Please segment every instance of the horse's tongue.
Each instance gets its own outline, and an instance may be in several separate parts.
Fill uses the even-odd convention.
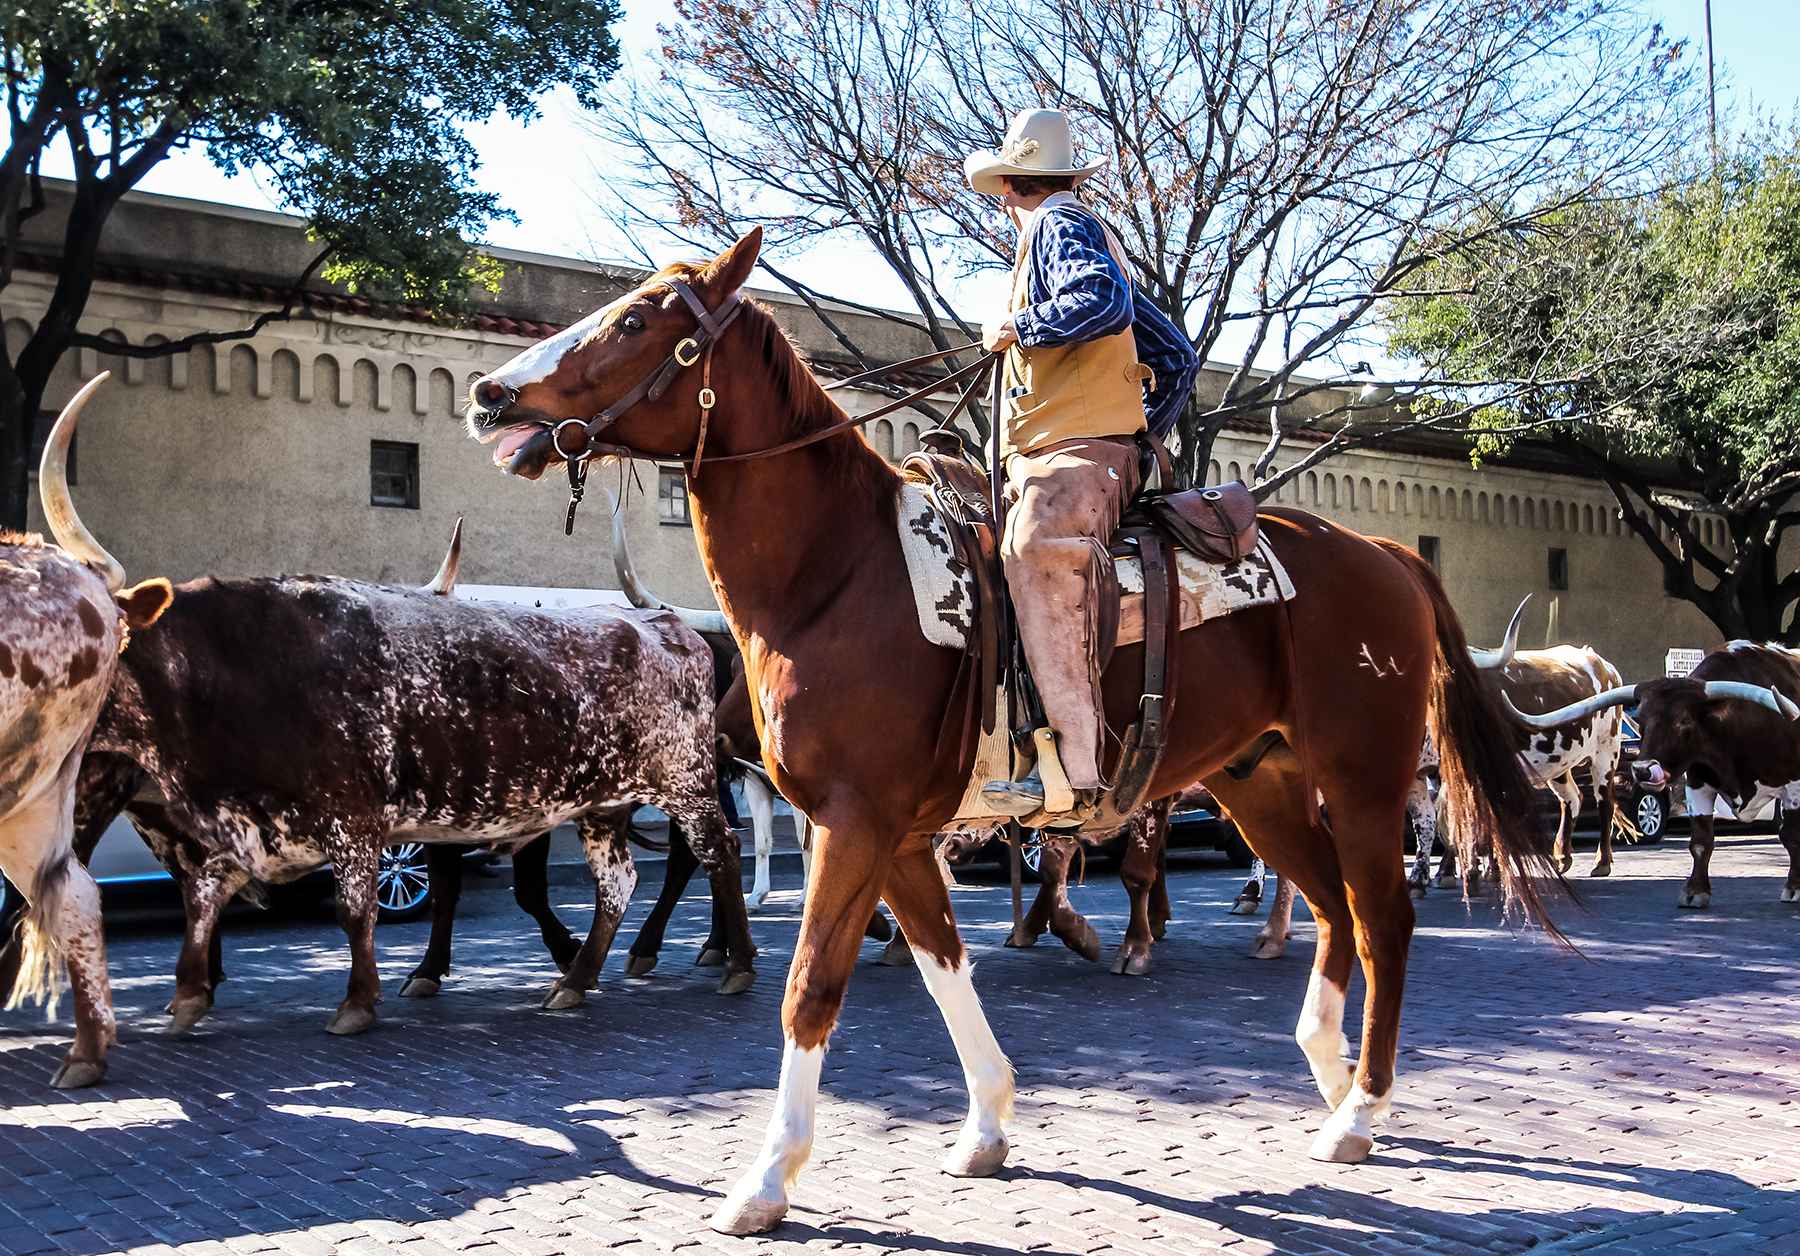
[[[507,429],[498,439],[492,457],[494,465],[504,467],[511,455],[535,435],[544,430],[540,426],[534,425],[520,425]]]
[[[528,432],[524,439],[507,446],[503,446],[502,453],[508,448],[516,450],[509,459],[500,464],[508,474],[531,480],[539,478],[555,457],[554,434],[550,428],[541,427]]]

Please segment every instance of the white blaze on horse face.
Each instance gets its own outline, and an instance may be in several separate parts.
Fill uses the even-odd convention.
[[[825,1048],[800,1048],[790,1039],[786,1041],[776,1102],[759,1156],[721,1205],[713,1220],[714,1228],[729,1233],[753,1233],[774,1225],[787,1210],[787,1192],[810,1156],[813,1141],[818,1090]]]
[[[951,966],[924,952],[916,950],[920,974],[940,1009],[962,1065],[970,1098],[970,1110],[958,1139],[944,1166],[951,1173],[964,1176],[992,1173],[1002,1165],[1009,1149],[1003,1125],[1011,1117],[1014,1095],[1013,1070],[991,1030],[973,986],[971,965],[965,958]]]
[[[1316,967],[1311,974],[1296,1031],[1296,1040],[1306,1056],[1322,1097],[1334,1111],[1341,1105],[1351,1088],[1351,1074],[1344,1057],[1348,1051],[1342,1029],[1345,1000],[1344,990],[1327,981]]]
[[[591,314],[560,332],[526,348],[487,377],[516,392],[531,384],[540,382],[554,374],[565,357],[601,326],[612,313],[635,298],[637,294],[633,292]]]

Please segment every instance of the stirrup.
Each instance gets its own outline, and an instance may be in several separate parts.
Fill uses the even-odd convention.
[[[981,793],[984,802],[998,812],[1018,818],[1042,811],[1045,799],[1045,792],[1040,774],[1035,768],[1027,777],[1017,781],[1004,779],[992,780],[983,785]]]

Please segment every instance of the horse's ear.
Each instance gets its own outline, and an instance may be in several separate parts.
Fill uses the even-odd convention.
[[[753,228],[706,265],[699,276],[702,288],[721,298],[739,289],[747,282],[759,255],[763,237],[762,227]]]

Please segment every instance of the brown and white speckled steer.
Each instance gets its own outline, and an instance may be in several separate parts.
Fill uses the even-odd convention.
[[[375,877],[380,848],[395,841],[486,842],[508,850],[567,820],[577,823],[597,885],[594,923],[586,943],[546,998],[546,1007],[573,1007],[593,985],[637,878],[625,837],[631,803],[656,804],[684,826],[730,915],[727,990],[747,987],[752,969],[735,842],[723,823],[715,793],[711,658],[703,641],[671,614],[599,607],[555,612],[455,600],[339,578],[277,577],[196,581],[181,585],[163,622],[126,651],[91,745],[136,760],[163,796],[168,820],[184,839],[170,846],[188,904],[188,932],[178,965],[172,1030],[189,1028],[210,1008],[208,952],[220,909],[247,883],[288,881],[328,861],[336,866],[340,919],[352,943],[348,994],[327,1028],[349,1034],[372,1025],[379,986],[374,957]]]
[[[105,375],[84,386],[59,418],[47,443],[39,475],[45,513],[59,544],[50,546],[37,537],[0,532],[0,869],[26,899],[7,1007],[34,999],[55,1003],[65,962],[76,1005],[76,1038],[51,1084],[62,1089],[94,1084],[104,1076],[107,1050],[116,1040],[97,887],[79,860],[72,857],[76,775],[107,691],[123,636],[121,621],[148,627],[168,597],[166,581],[123,590],[124,572],[81,525],[69,496],[65,470],[67,449],[81,408]]]

